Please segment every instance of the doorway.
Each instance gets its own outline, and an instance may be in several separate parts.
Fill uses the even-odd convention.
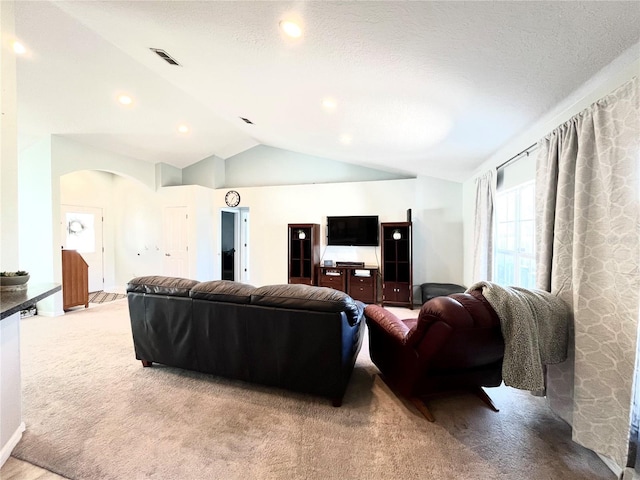
[[[103,252],[103,217],[102,208],[65,205],[61,205],[62,248],[77,251],[83,258],[88,266],[88,286],[89,292],[103,291],[104,287]]]
[[[220,241],[221,249],[220,253],[221,259],[221,267],[220,278],[224,280],[231,280],[245,283],[249,283],[249,264],[248,260],[249,238],[249,208],[221,208],[220,227],[221,236]]]

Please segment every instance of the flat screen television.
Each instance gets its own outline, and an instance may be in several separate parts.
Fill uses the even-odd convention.
[[[378,216],[369,215],[371,216],[333,216],[327,217],[327,244],[337,246],[379,246],[379,225]]]

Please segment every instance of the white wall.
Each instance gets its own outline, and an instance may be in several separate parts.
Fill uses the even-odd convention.
[[[59,227],[60,203],[100,206],[105,209],[105,262],[110,278],[107,288],[121,291],[128,280],[136,276],[162,274],[162,211],[167,206],[187,206],[189,213],[189,277],[201,280],[220,278],[220,209],[225,207],[224,198],[227,188],[215,190],[197,186],[178,186],[155,189],[155,166],[94,149],[61,137],[52,137],[51,148],[46,144],[39,150],[31,152],[40,167],[48,165],[51,171],[51,217],[56,223],[46,233],[53,261],[53,278],[62,279],[55,270],[59,259],[60,231]],[[462,249],[462,184],[426,177],[414,179],[237,188],[242,196],[241,207],[250,208],[250,281],[254,284],[287,283],[287,223],[321,223],[324,250],[326,231],[326,217],[330,215],[378,215],[381,221],[405,221],[407,209],[411,208],[414,225],[414,284],[430,281],[461,283],[463,270]],[[362,261],[374,264],[380,264],[380,248],[366,247],[328,247],[324,253],[326,259]],[[112,175],[103,171],[122,173],[129,176]]]
[[[155,166],[151,164],[83,145],[72,140],[54,135],[19,153],[20,211],[20,260],[26,262],[24,268],[34,272],[34,281],[62,283],[62,278],[60,245],[61,247],[60,208],[62,199],[60,191],[62,176],[76,171],[99,170],[118,173],[133,178],[151,190],[155,189]],[[44,315],[62,315],[62,294],[58,293],[38,303],[38,313]],[[111,235],[108,229],[105,235]],[[87,192],[90,197],[94,194]]]
[[[56,225],[60,218],[60,206],[62,202],[61,187],[61,179],[64,175],[75,172],[88,170],[115,173],[134,180],[141,187],[153,192],[155,188],[156,176],[155,165],[84,145],[69,139],[54,135],[51,139],[51,155],[52,217]],[[60,256],[61,234],[60,228],[54,228],[52,233],[54,250],[53,254],[54,276],[54,281],[61,283],[61,260]],[[83,195],[80,190],[76,198],[80,202],[84,196],[87,202],[93,201],[88,197],[97,196],[99,202],[106,202],[110,198],[117,198],[107,192],[103,194],[93,193],[88,188]],[[114,238],[118,231],[115,224],[103,228],[103,235],[107,238]],[[101,185],[108,189],[105,177],[91,176],[92,180],[97,182],[96,186]],[[115,285],[104,286],[110,289],[118,287],[118,280],[116,276],[117,263],[114,263],[113,278]],[[113,246],[113,252],[108,259],[116,259],[116,245],[114,239]]]
[[[262,145],[258,145],[226,160],[225,179],[225,184],[240,187],[327,183],[371,181],[407,178],[412,176],[387,172],[380,170],[303,154],[282,149]]]
[[[414,224],[414,282],[417,286],[424,281],[462,282],[462,243],[461,184],[425,177],[416,179],[277,187],[255,187],[240,189],[242,199],[241,206],[250,210],[250,245],[249,250],[250,282],[256,285],[287,282],[287,223],[320,223],[324,257],[328,259],[363,262],[380,265],[380,249],[372,247],[326,247],[326,217],[330,215],[350,215],[367,214],[378,215],[381,222],[406,220],[406,210],[411,207]],[[224,199],[227,189],[213,190],[198,186],[179,186],[150,190],[134,180],[101,172],[84,171],[64,176],[61,181],[63,202],[99,206],[111,202],[105,209],[105,238],[112,239],[114,280],[109,289],[122,290],[130,279],[137,276],[162,274],[163,259],[162,212],[166,206],[187,206],[189,213],[189,277],[201,280],[220,279],[220,209],[224,207]]]
[[[14,17],[15,5],[13,1],[1,1],[0,6],[0,37],[2,45],[0,53],[0,112],[0,164],[0,269],[5,270],[16,270],[21,267],[19,261],[19,217],[18,213],[19,189],[16,123],[16,68],[15,57],[7,46],[14,36]],[[3,465],[20,439],[24,430],[22,419],[19,322],[21,317],[16,313],[0,321],[0,467]]]
[[[15,6],[13,1],[0,2],[0,37],[2,41],[0,51],[0,166],[0,270],[12,270],[25,269],[18,264],[19,244],[18,235],[19,221],[17,206],[18,202],[18,164],[17,145],[16,62],[15,56],[10,46],[15,37],[14,26],[14,14]]]
[[[162,274],[155,265],[162,265],[162,208],[158,201],[155,191],[142,187],[139,183],[123,177],[115,176],[113,184],[114,214],[114,243],[116,282],[116,286],[124,286],[129,279],[137,276]]]
[[[104,288],[108,291],[115,287],[115,278],[114,223],[114,214],[113,189],[114,175],[107,172],[85,170],[64,175],[60,177],[60,200],[62,205],[68,205],[86,207],[93,207],[102,209],[103,219],[103,245],[104,251],[103,258]],[[54,225],[59,224],[54,221]]]
[[[130,279],[139,276],[163,274],[163,211],[166,206],[187,206],[189,235],[189,254],[188,277],[200,280],[213,279],[214,253],[213,236],[214,214],[212,208],[212,191],[201,186],[178,186],[161,188],[157,191],[152,191],[129,179],[116,176],[113,183],[114,219],[115,281],[117,289],[123,289]]]
[[[462,279],[462,245],[461,184],[431,178],[421,177],[416,179],[291,186],[237,188],[241,196],[241,206],[250,209],[250,284],[261,285],[287,282],[287,224],[292,223],[317,223],[321,225],[321,244],[325,259],[356,261],[363,261],[368,264],[380,264],[380,249],[372,247],[326,247],[326,217],[336,215],[378,215],[381,222],[405,221],[407,209],[411,208],[414,224],[414,284],[431,281],[460,283]],[[226,189],[216,190],[214,205],[217,210],[223,207]],[[219,219],[215,232],[216,252],[220,252]],[[214,272],[220,272],[220,259],[218,255]]]
[[[472,271],[473,239],[473,220],[475,200],[475,181],[478,176],[490,169],[494,169],[499,165],[541,139],[563,123],[609,93],[636,76],[640,75],[640,42],[628,50],[575,91],[555,108],[542,117],[535,125],[523,132],[484,162],[463,184],[464,262],[464,278],[465,284],[469,285],[474,282]]]
[[[226,168],[226,163],[224,159],[215,156],[211,156],[204,159],[183,169],[182,174],[183,185],[199,185],[211,188],[217,188],[225,186]]]

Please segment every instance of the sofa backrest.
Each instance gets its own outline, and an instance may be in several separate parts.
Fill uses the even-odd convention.
[[[197,299],[222,302],[242,304],[246,304],[250,303],[252,294],[257,290],[254,286],[238,282],[226,280],[216,280],[199,283],[191,289],[190,295],[193,299]]]
[[[181,297],[189,297],[191,289],[199,283],[198,281],[183,278],[162,276],[144,276],[137,277],[129,281],[127,285],[127,293],[142,293],[160,295],[176,296]]]
[[[247,304],[280,308],[335,313],[344,312],[350,324],[355,325],[363,315],[364,304],[354,300],[346,293],[328,288],[297,284],[290,284],[270,285],[257,288],[251,285],[233,281],[219,280],[202,282],[182,278],[162,276],[145,276],[132,279],[127,285],[127,293],[136,293],[183,297],[189,297],[195,300],[200,300],[239,304]]]
[[[344,311],[350,324],[354,325],[363,314],[364,305],[354,300],[346,293],[329,288],[312,286],[300,284],[266,285],[255,289],[251,296],[251,304],[256,305],[323,312],[340,312]]]

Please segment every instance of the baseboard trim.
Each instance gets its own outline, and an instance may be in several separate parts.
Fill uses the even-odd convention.
[[[605,464],[616,476],[616,478],[622,478],[623,469],[619,466],[616,462],[609,458],[596,452],[595,452]]]
[[[7,461],[16,445],[17,445],[22,437],[22,433],[25,431],[26,427],[24,422],[21,422],[17,429],[8,441],[0,450],[0,468]]]
[[[66,313],[63,311],[58,312],[52,311],[47,311],[38,309],[37,311],[37,315],[47,317],[55,317],[62,316]]]

